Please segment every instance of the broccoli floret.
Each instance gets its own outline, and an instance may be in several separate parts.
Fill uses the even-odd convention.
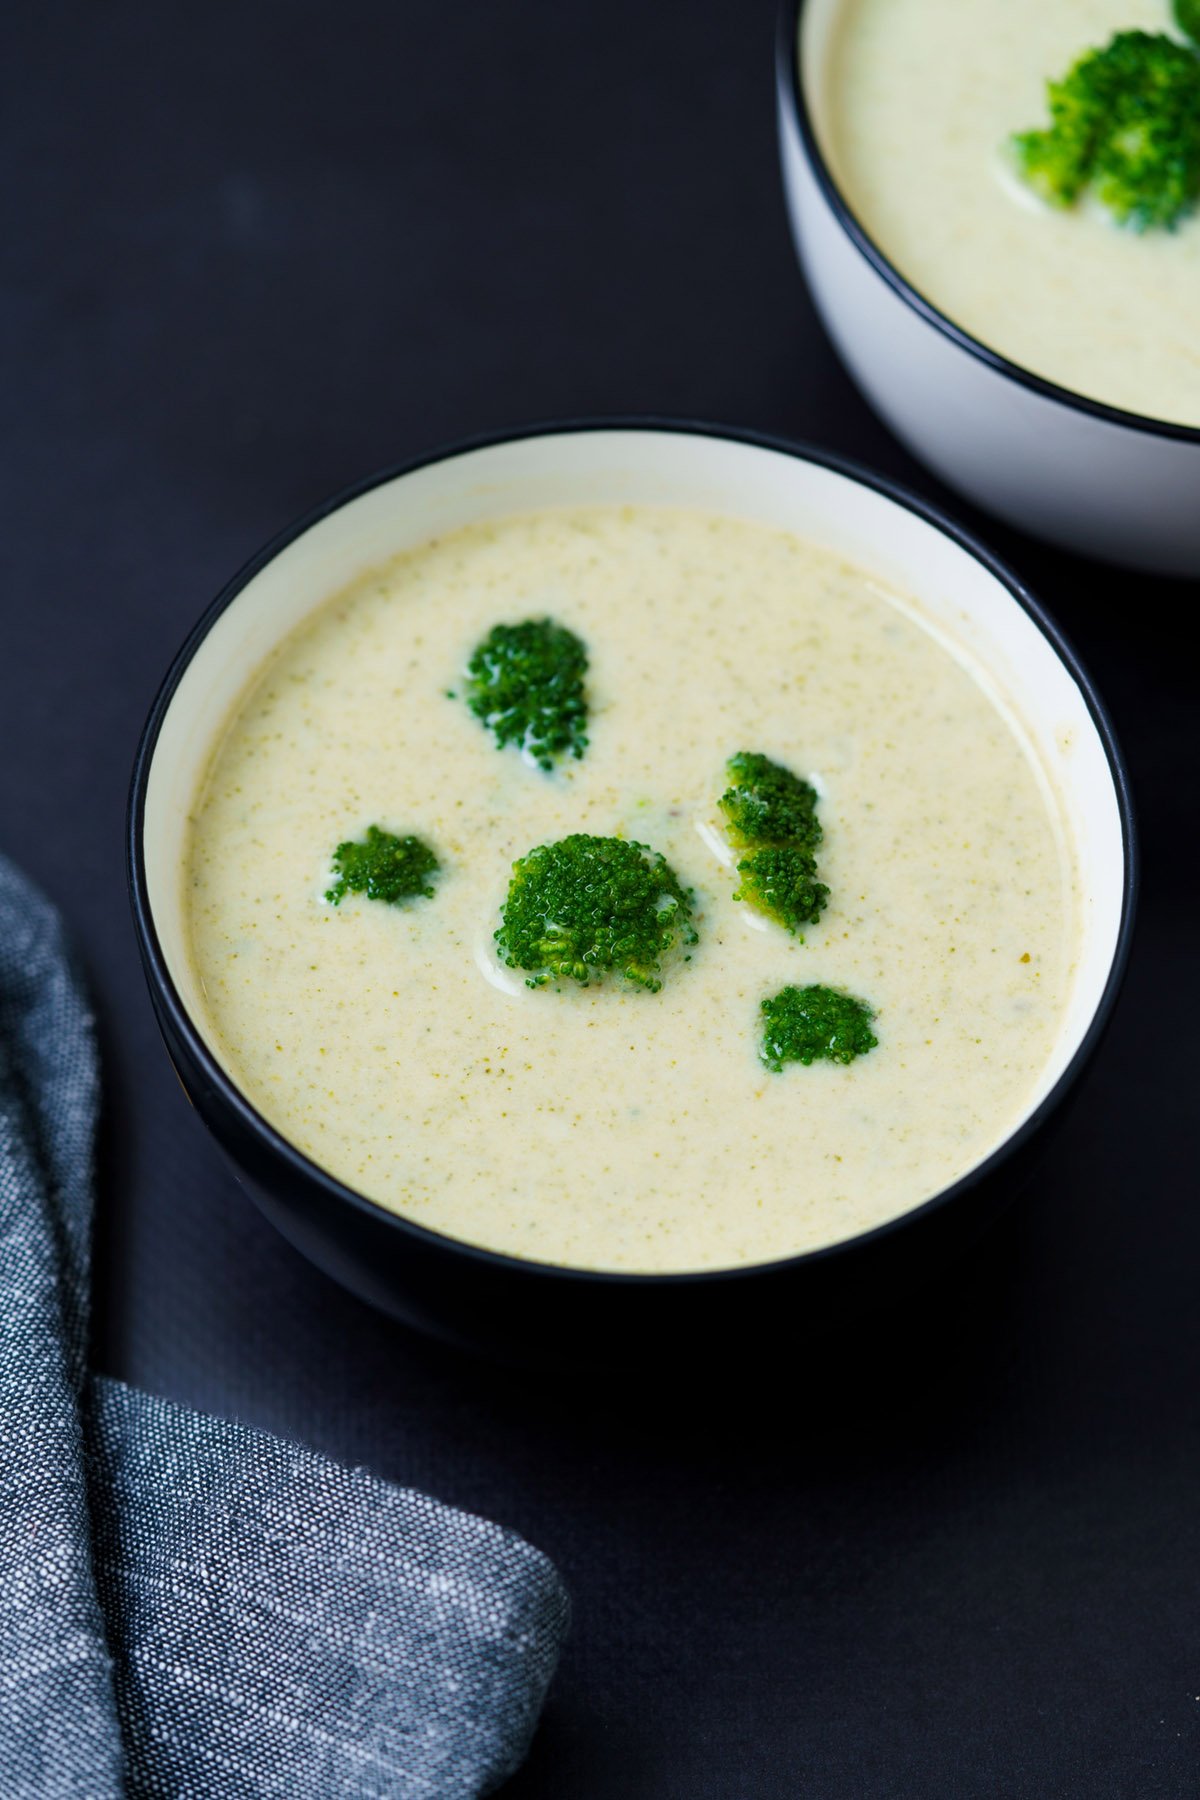
[[[1172,229],[1194,205],[1200,192],[1200,58],[1168,35],[1131,31],[1116,34],[1106,47],[1084,53],[1061,80],[1048,83],[1050,128],[1017,134],[1011,143],[1020,174],[1043,199],[1054,206],[1071,207],[1089,188],[1119,223],[1140,231],[1157,225]]]
[[[823,834],[815,813],[818,795],[812,785],[760,753],[740,752],[729,760],[726,773],[731,785],[719,799],[729,825],[731,837],[736,844],[755,846],[803,842],[815,850]]]
[[[802,987],[789,986],[760,1002],[765,1024],[761,1060],[768,1069],[779,1073],[788,1061],[810,1065],[820,1058],[846,1065],[878,1044],[878,1040],[871,1030],[872,1010],[865,1003],[839,991],[820,985]]]
[[[1196,44],[1200,44],[1200,0],[1174,0],[1173,13],[1176,24],[1181,31]]]
[[[736,864],[742,881],[732,898],[750,902],[794,934],[802,924],[816,923],[828,900],[829,888],[817,879],[816,851],[824,835],[816,815],[817,793],[809,783],[760,753],[740,752],[727,762],[727,777],[731,784],[719,800],[734,846],[751,851]]]
[[[573,632],[549,619],[496,625],[476,648],[467,665],[466,703],[478,719],[492,730],[499,748],[514,742],[544,770],[552,770],[556,758],[568,754],[579,760],[587,747],[587,702],[584,679],[589,664],[585,646]]]
[[[662,855],[637,842],[578,833],[537,847],[515,863],[495,942],[506,965],[529,971],[529,987],[570,979],[585,987],[612,974],[651,992],[658,992],[665,960],[677,944],[690,945],[699,941],[692,920],[693,893],[683,886]]]
[[[429,880],[439,869],[439,861],[433,851],[416,836],[398,837],[372,824],[362,841],[348,840],[338,844],[331,861],[337,878],[325,895],[326,900],[337,906],[347,892],[362,892],[369,898],[395,905],[415,896],[433,897],[434,889]]]
[[[816,879],[816,859],[802,846],[782,845],[756,850],[738,862],[737,869],[743,880],[733,895],[734,900],[750,902],[795,935],[802,924],[816,924],[829,898],[828,886]]]

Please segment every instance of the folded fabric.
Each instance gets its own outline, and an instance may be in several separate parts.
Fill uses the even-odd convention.
[[[0,1784],[6,1800],[107,1800],[121,1796],[416,1800],[458,1800],[489,1792],[517,1767],[529,1744],[566,1630],[569,1603],[552,1564],[511,1532],[259,1432],[209,1418],[85,1372],[92,1160],[98,1085],[91,1022],[54,909],[0,857]]]

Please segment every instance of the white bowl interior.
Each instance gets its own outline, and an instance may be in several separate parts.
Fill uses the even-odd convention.
[[[1068,1065],[1098,1008],[1114,958],[1121,920],[1125,852],[1118,798],[1104,745],[1078,684],[1034,621],[998,578],[965,549],[907,507],[851,478],[784,452],[714,436],[657,430],[596,429],[530,437],[467,451],[384,482],[339,508],[295,538],[247,584],[206,635],[182,677],[164,718],[147,785],[144,824],[146,884],[153,921],[171,978],[194,1023],[207,1040],[206,1015],[187,947],[183,875],[189,808],[214,745],[214,738],[249,677],[295,625],[356,576],[408,547],[484,518],[551,507],[602,504],[651,504],[687,507],[741,517],[821,542],[917,601],[922,618],[970,665],[1010,712],[1058,796],[1076,856],[1081,897],[1080,942],[1074,986],[1055,1049],[1029,1104],[1032,1112]]]
[[[833,29],[841,0],[808,0],[803,10],[800,34],[801,67],[804,99],[815,132],[824,154],[830,141],[827,102],[830,85],[826,78],[833,37]]]

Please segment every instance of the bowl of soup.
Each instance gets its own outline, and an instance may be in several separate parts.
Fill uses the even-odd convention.
[[[1094,0],[1085,8],[1041,0],[987,0],[967,8],[948,0],[786,0],[781,12],[777,52],[777,96],[782,165],[793,236],[818,309],[842,358],[870,401],[912,452],[972,500],[1022,529],[1100,558],[1180,577],[1200,574],[1200,343],[1194,325],[1200,293],[1200,212],[1190,211],[1173,229],[1121,226],[1088,197],[1064,207],[1043,204],[1013,168],[1012,135],[1047,123],[1047,80],[1061,78],[1082,53],[1128,31],[1167,35],[1174,29],[1168,0]]]
[[[885,1297],[903,1304],[1003,1205],[1094,1047],[1119,987],[1132,924],[1135,864],[1127,781],[1107,718],[1075,656],[1035,601],[981,546],[909,494],[823,454],[724,429],[653,423],[543,428],[432,455],[345,493],[268,546],[219,596],[174,659],[136,757],[128,859],[136,929],[161,1030],[185,1090],[263,1209],[296,1246],[359,1295],[423,1329],[521,1358],[604,1362],[714,1343],[713,1331],[818,1330]],[[533,646],[559,654],[533,724],[518,719]]]

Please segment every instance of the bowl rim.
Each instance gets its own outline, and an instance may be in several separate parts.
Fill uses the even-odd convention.
[[[315,505],[250,558],[203,612],[172,660],[152,704],[135,753],[126,818],[126,870],[136,938],[152,995],[209,1085],[250,1135],[262,1141],[291,1172],[326,1195],[426,1248],[462,1255],[472,1262],[521,1276],[625,1287],[704,1285],[772,1276],[860,1251],[944,1208],[982,1183],[1014,1156],[1064,1100],[1084,1069],[1107,1025],[1121,987],[1129,957],[1140,878],[1140,862],[1130,780],[1108,713],[1070,641],[1013,572],[973,534],[932,504],[891,479],[821,448],[743,427],[652,415],[613,415],[536,422],[460,439],[370,474]],[[1035,1110],[980,1163],[921,1203],[867,1231],[787,1257],[715,1269],[656,1271],[595,1270],[520,1257],[474,1244],[416,1222],[361,1194],[305,1155],[262,1116],[211,1051],[174,985],[157,933],[149,897],[144,850],[145,809],[149,780],[163,721],[188,668],[212,628],[256,576],[285,549],[323,519],[377,488],[429,467],[479,451],[538,438],[619,431],[704,437],[784,455],[853,481],[895,503],[956,543],[995,577],[1039,629],[1079,687],[1105,754],[1120,816],[1123,857],[1123,892],[1117,939],[1104,987],[1084,1035],[1067,1065]]]
[[[896,268],[860,223],[837,184],[821,150],[804,93],[801,24],[809,0],[783,0],[778,14],[777,63],[781,94],[787,98],[808,164],[832,213],[853,245],[876,273],[909,308],[945,338],[1002,377],[1047,399],[1114,426],[1184,443],[1200,445],[1200,426],[1165,420],[1110,405],[1044,378],[986,345],[946,315]]]

